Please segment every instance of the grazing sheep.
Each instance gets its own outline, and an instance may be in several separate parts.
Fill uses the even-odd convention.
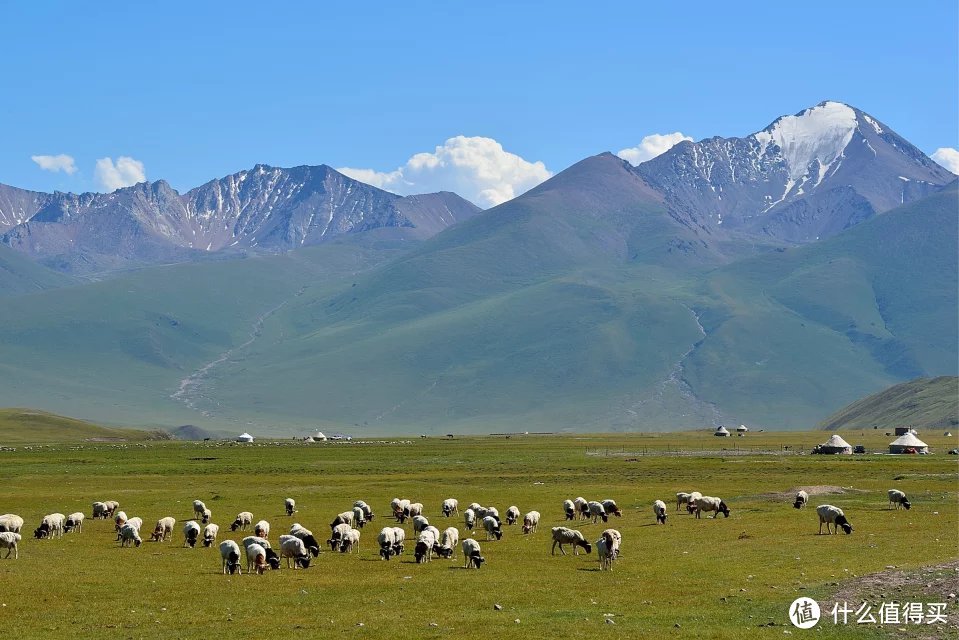
[[[409,517],[422,516],[424,509],[423,503],[410,503],[406,511],[406,516]]]
[[[265,538],[253,535],[244,537],[241,541],[241,546],[246,547],[252,544],[258,544],[265,549],[270,549],[271,545],[269,541]]]
[[[479,569],[486,559],[481,554],[480,544],[475,539],[467,538],[462,541],[462,549],[465,560],[465,569],[474,568]]]
[[[126,522],[126,524],[134,528],[139,532],[142,527],[142,518],[136,517],[130,517]]]
[[[440,536],[437,552],[439,556],[447,559],[452,558],[459,540],[459,533],[457,527],[449,527],[444,530]]]
[[[680,512],[682,505],[688,505],[690,498],[691,493],[681,492],[676,492],[676,503],[677,505],[676,509],[677,513]]]
[[[540,513],[537,511],[530,511],[524,516],[523,531],[524,534],[528,534],[533,533],[537,530],[540,518]]]
[[[822,525],[826,523],[827,534],[831,533],[828,525],[832,524],[834,528],[832,534],[837,534],[840,526],[846,534],[851,534],[854,528],[850,525],[843,512],[840,508],[828,504],[816,507],[816,511],[819,517],[819,534],[822,534]]]
[[[601,501],[601,502],[607,514],[611,514],[617,517],[622,517],[622,512],[614,500],[610,499],[605,499]]]
[[[589,514],[592,519],[592,523],[595,524],[600,518],[605,524],[608,520],[608,516],[602,503],[595,501],[589,501],[588,506]]]
[[[343,512],[337,515],[334,519],[330,524],[331,530],[335,529],[339,525],[344,524],[349,525],[352,529],[354,522],[354,515],[352,509],[351,511]]]
[[[184,546],[189,546],[190,548],[194,548],[201,532],[200,525],[193,520],[185,522],[183,529],[184,541]]]
[[[131,543],[138,547],[142,544],[142,540],[139,534],[139,529],[129,523],[125,523],[121,528],[118,534],[118,538],[122,547],[131,545]]]
[[[449,517],[459,513],[458,508],[458,501],[452,498],[448,498],[443,501],[442,506],[442,512],[445,517]]]
[[[394,537],[395,541],[393,549],[393,555],[402,555],[405,549],[405,530],[400,527],[393,527]]]
[[[719,513],[723,513],[724,517],[728,518],[730,510],[722,499],[715,497],[705,496],[701,496],[695,499],[694,505],[696,518],[700,518],[703,511],[708,512],[715,512],[713,518],[717,518]]]
[[[36,539],[59,537],[62,538],[65,524],[66,517],[61,513],[55,513],[44,516],[39,527],[33,532]]]
[[[694,491],[689,494],[687,505],[687,513],[695,513],[695,501],[702,497],[701,493],[697,491]]]
[[[240,512],[230,527],[231,531],[241,530],[245,530],[253,524],[253,516],[251,512]]]
[[[115,530],[118,532],[127,521],[127,514],[123,511],[119,511],[114,514]]]
[[[388,561],[394,554],[394,549],[396,545],[395,533],[393,527],[383,527],[378,535],[377,540],[380,550],[380,558]]]
[[[589,508],[588,503],[585,499],[581,497],[577,497],[574,501],[575,508],[578,515],[578,519],[588,519],[589,515]]]
[[[487,516],[482,519],[483,527],[486,533],[486,540],[488,541],[493,539],[500,540],[502,537],[501,522],[493,516]]]
[[[653,504],[653,510],[656,520],[658,524],[666,524],[667,516],[666,511],[666,507],[665,503],[661,500],[656,500]]]
[[[280,556],[287,559],[287,563],[288,569],[291,565],[291,559],[293,562],[293,568],[308,568],[310,564],[310,555],[302,540],[292,535],[281,535],[279,539],[280,547]]]
[[[409,515],[410,500],[395,498],[391,502],[391,509],[394,516],[397,521],[402,524]]]
[[[514,506],[510,506],[507,510],[506,515],[506,525],[514,525],[518,520],[520,516],[520,511],[518,507]]]
[[[375,516],[371,508],[364,500],[358,500],[353,503],[354,508],[359,507],[363,512],[365,521],[372,521]]]
[[[794,508],[799,509],[805,507],[808,502],[809,497],[807,492],[803,490],[799,490],[796,495],[794,505],[793,503]]]
[[[212,517],[212,513],[210,509],[206,508],[203,512],[201,519],[201,524],[207,524],[211,521]]]
[[[432,550],[432,551],[438,553],[440,538],[441,540],[441,533],[437,527],[430,525],[425,528],[424,531],[431,531],[436,541]]]
[[[266,556],[266,550],[260,545],[255,543],[245,547],[247,562],[247,568],[248,574],[254,571],[259,575],[263,574],[267,567]]]
[[[291,498],[286,498],[284,502],[285,504],[285,511],[287,516],[291,516],[297,512],[295,500]]]
[[[240,566],[240,549],[237,543],[231,540],[225,540],[219,545],[222,561],[222,574],[242,574]]]
[[[270,526],[269,522],[265,520],[262,520],[257,522],[254,526],[254,534],[259,537],[268,538],[270,530]]]
[[[320,550],[320,545],[313,535],[311,531],[303,527],[298,523],[294,523],[291,527],[290,534],[302,540],[313,557],[318,557]]]
[[[419,535],[414,551],[414,556],[416,563],[430,562],[432,557],[432,552],[434,547],[438,542],[432,530],[424,530]]]
[[[0,532],[20,533],[24,524],[23,518],[15,514],[4,514],[0,516]]]
[[[205,526],[203,532],[203,547],[211,547],[215,543],[219,530],[219,525],[211,523]]]
[[[621,535],[617,530],[611,529],[606,529],[596,543],[600,566],[600,570],[613,570],[613,565],[619,554],[619,549],[621,542]]]
[[[904,492],[894,489],[890,489],[888,492],[889,503],[895,506],[895,510],[903,507],[907,510],[911,509],[911,504]]]
[[[172,517],[167,516],[157,521],[154,530],[150,537],[151,541],[165,541],[172,533],[176,523],[176,520]]]
[[[427,527],[430,525],[428,519],[421,515],[417,515],[412,518],[413,530],[414,534],[418,534]]]
[[[77,533],[82,532],[82,526],[85,515],[81,512],[76,512],[67,516],[64,527],[65,532],[71,532],[75,530]]]
[[[12,552],[14,554],[14,558],[18,560],[18,545],[22,538],[21,534],[9,531],[0,532],[0,549],[8,549],[5,559],[9,558]]]
[[[565,520],[574,520],[576,516],[576,506],[572,500],[566,499],[563,503],[563,508],[565,515]]]
[[[92,502],[92,510],[91,519],[105,519],[109,517],[108,511],[106,503],[100,501]]]
[[[339,552],[344,553],[358,553],[359,549],[359,544],[361,536],[361,532],[357,529],[352,528],[342,535]]]
[[[353,519],[356,527],[363,528],[366,520],[366,516],[364,510],[360,507],[353,507]]]
[[[103,501],[107,508],[106,516],[104,517],[108,518],[114,515],[119,508],[119,502],[114,500]]]
[[[207,508],[203,501],[199,500],[193,500],[193,506],[194,518],[198,518],[202,519]]]
[[[582,547],[588,555],[592,550],[591,544],[586,541],[583,535],[580,531],[564,527],[554,527],[551,529],[553,542],[551,555],[554,555],[558,543],[562,555],[566,555],[562,545],[569,544],[573,546],[574,555],[578,555],[578,548]]]
[[[473,509],[468,508],[464,512],[464,525],[466,529],[472,531],[475,525],[476,514]]]
[[[478,503],[474,502],[469,505],[468,509],[475,511],[473,512],[478,514],[479,511],[484,510],[482,506]]]
[[[331,534],[331,538],[326,542],[331,546],[331,551],[335,551],[340,544],[345,534],[349,532],[352,528],[348,523],[341,523],[335,526]]]

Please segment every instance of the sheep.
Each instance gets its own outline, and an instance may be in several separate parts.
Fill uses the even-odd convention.
[[[602,503],[595,501],[589,501],[588,506],[589,514],[592,519],[592,523],[595,524],[601,518],[605,524],[608,520],[608,516]]]
[[[15,514],[4,514],[0,516],[0,532],[20,533],[24,524],[23,518]]]
[[[807,492],[803,490],[799,490],[796,495],[794,505],[793,503],[794,508],[799,509],[805,507],[808,502],[809,497]]]
[[[468,510],[469,509],[473,510],[474,513],[479,513],[480,511],[484,511],[483,507],[478,503],[474,502],[468,506]]]
[[[104,502],[98,501],[92,502],[92,508],[91,519],[105,519],[109,517],[107,511],[107,506]]]
[[[607,514],[611,514],[617,517],[622,517],[622,512],[616,503],[613,499],[605,499],[601,501],[601,502]]]
[[[377,540],[380,550],[379,552],[381,559],[388,561],[394,554],[394,548],[396,544],[395,533],[393,527],[383,527],[378,535]]]
[[[458,508],[458,501],[453,498],[448,498],[443,501],[442,506],[442,511],[444,516],[449,517],[453,515],[457,515],[459,513]]]
[[[666,511],[666,507],[665,503],[661,500],[656,500],[653,504],[653,512],[657,522],[657,524],[666,524],[667,516]]]
[[[473,509],[467,508],[464,513],[464,525],[466,529],[472,531],[475,525],[476,514]]]
[[[895,506],[895,510],[903,507],[907,510],[911,509],[911,504],[904,492],[894,489],[890,489],[888,492],[889,503]]]
[[[617,530],[611,529],[606,529],[596,543],[600,566],[600,570],[613,570],[613,565],[619,554],[619,550],[621,542],[621,535]]]
[[[320,546],[310,530],[303,527],[298,523],[294,523],[291,527],[290,534],[302,540],[313,557],[318,557],[320,550]]]
[[[578,519],[587,519],[589,516],[589,510],[588,503],[585,499],[581,497],[577,497],[574,501],[575,508],[578,515]]]
[[[350,530],[344,533],[341,539],[340,550],[341,553],[358,553],[361,533],[358,529],[351,528]]]
[[[136,527],[126,522],[121,528],[118,534],[118,538],[121,547],[128,546],[132,543],[137,547],[141,546],[142,540],[139,534],[139,528]]]
[[[367,503],[362,500],[358,500],[353,503],[354,508],[357,507],[361,508],[364,514],[365,521],[372,521],[375,516],[371,507]]]
[[[260,537],[258,536],[253,535],[244,537],[241,541],[241,546],[246,547],[252,544],[258,544],[266,549],[270,549],[271,545],[269,541],[265,538]]]
[[[676,492],[676,505],[677,503],[676,511],[680,512],[682,505],[688,505],[690,498],[691,493],[681,492]]]
[[[428,519],[420,515],[412,517],[413,530],[414,534],[418,534],[429,525]]]
[[[722,499],[715,497],[705,496],[701,496],[695,499],[694,505],[696,518],[700,518],[703,511],[710,512],[714,512],[713,520],[718,517],[719,513],[723,513],[724,517],[728,518],[730,510]]]
[[[502,537],[501,523],[498,519],[492,516],[487,516],[482,519],[483,527],[486,533],[486,540],[488,541],[493,539],[500,540]]]
[[[190,548],[194,548],[201,532],[200,526],[193,519],[185,523],[183,528],[184,542],[184,546],[189,546]]]
[[[437,552],[439,556],[447,559],[452,558],[459,540],[459,533],[457,527],[449,527],[444,530],[440,536]]]
[[[514,525],[518,520],[520,516],[520,511],[518,507],[514,506],[510,506],[507,510],[506,515],[506,521],[507,525]]]
[[[833,534],[837,534],[840,526],[846,534],[851,534],[854,528],[850,525],[843,512],[840,508],[828,504],[819,506],[815,509],[819,517],[819,534],[822,535],[822,525],[826,523],[827,534],[831,533],[828,526],[832,523],[834,527]]]
[[[410,503],[406,511],[407,517],[414,517],[423,514],[424,508],[423,503]]]
[[[237,543],[232,540],[225,540],[219,545],[222,561],[222,574],[242,574],[239,561],[240,557],[240,549]]]
[[[15,560],[19,558],[18,551],[18,545],[22,538],[21,534],[10,531],[0,532],[0,550],[5,548],[8,550],[5,558],[6,560],[13,552]]]
[[[260,545],[255,543],[245,547],[247,562],[247,568],[248,574],[254,571],[259,575],[263,574],[267,566],[266,559],[266,550]]]
[[[474,539],[470,538],[465,538],[462,543],[462,549],[465,560],[465,569],[474,568],[479,569],[486,559],[481,554],[480,544]]]
[[[262,520],[257,522],[254,526],[254,534],[259,537],[268,538],[270,530],[270,526],[269,522],[265,520]]]
[[[66,517],[61,513],[55,513],[44,516],[39,527],[33,532],[36,539],[59,537],[62,538],[65,524]]]
[[[405,530],[400,527],[393,527],[394,537],[393,555],[402,555],[405,549]]]
[[[106,507],[106,511],[104,517],[104,519],[112,517],[119,509],[119,502],[112,500],[103,501],[103,503]]]
[[[695,501],[702,497],[701,493],[697,491],[692,491],[689,495],[687,503],[687,513],[695,513]]]
[[[352,510],[338,514],[330,524],[331,530],[335,529],[339,525],[344,524],[348,525],[352,528],[354,521],[354,515]]]
[[[215,543],[219,530],[219,525],[212,523],[205,525],[203,532],[203,547],[211,547]]]
[[[171,536],[176,523],[175,518],[167,516],[157,521],[155,528],[151,536],[151,541],[165,541],[170,534]]]
[[[291,498],[286,498],[284,502],[285,504],[285,511],[287,516],[291,516],[297,512],[295,500]]]
[[[576,516],[576,506],[572,500],[566,499],[563,503],[563,508],[566,520],[574,520]]]
[[[366,518],[365,512],[361,507],[355,506],[352,511],[353,511],[353,519],[356,527],[363,528],[365,524]]]
[[[203,512],[201,519],[201,524],[207,524],[211,521],[212,517],[212,513],[210,509],[206,508]]]
[[[433,548],[436,544],[437,540],[432,530],[424,530],[419,535],[414,552],[414,556],[416,563],[431,562]]]
[[[193,506],[194,518],[198,518],[202,519],[207,508],[205,504],[200,500],[193,500]]]
[[[336,550],[343,538],[352,528],[348,523],[341,523],[335,526],[330,538],[327,542],[330,546],[332,551]]]
[[[123,511],[119,511],[114,514],[115,530],[118,532],[127,521],[127,514]]]
[[[253,516],[251,512],[240,512],[230,527],[231,531],[241,530],[245,530],[253,524]]]
[[[432,533],[436,542],[433,547],[432,551],[438,553],[439,548],[439,544],[441,537],[441,533],[437,527],[431,525],[426,527],[423,531],[428,531]]]
[[[310,564],[310,555],[302,540],[292,535],[281,535],[279,539],[281,557],[286,558],[288,569],[291,565],[291,559],[293,562],[293,568],[308,568]]]
[[[528,534],[536,532],[541,517],[539,511],[530,511],[524,516],[523,525],[523,533]]]
[[[391,506],[394,516],[398,522],[402,524],[409,515],[409,508],[411,504],[410,500],[396,498],[391,502]]]
[[[126,524],[134,528],[139,532],[142,527],[142,518],[136,517],[130,517],[126,522]]]
[[[564,527],[553,527],[551,530],[553,542],[551,555],[555,555],[555,550],[558,543],[561,553],[565,556],[566,554],[563,548],[563,544],[569,544],[573,546],[574,555],[578,555],[578,548],[582,547],[588,555],[592,550],[592,545],[586,541],[583,535],[580,531]]]
[[[85,517],[82,512],[76,512],[67,516],[64,527],[64,532],[71,532],[75,530],[77,533],[82,532],[82,525]]]

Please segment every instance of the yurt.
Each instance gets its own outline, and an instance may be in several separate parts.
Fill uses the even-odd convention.
[[[318,441],[322,442],[327,440],[327,437],[321,431],[317,431],[312,437],[314,441]]]
[[[243,434],[239,435],[236,439],[237,442],[244,443],[253,443],[253,436],[248,433],[244,432]]]
[[[749,431],[748,427],[746,425],[742,424],[738,427],[737,427],[736,431],[740,433],[745,433]]]
[[[852,454],[852,446],[837,434],[833,434],[825,443],[818,445],[815,451],[816,453],[825,454]]]
[[[929,453],[928,445],[922,441],[912,433],[908,433],[896,438],[889,446],[890,454]]]
[[[714,436],[723,437],[728,437],[732,434],[723,426],[721,426],[714,432]]]

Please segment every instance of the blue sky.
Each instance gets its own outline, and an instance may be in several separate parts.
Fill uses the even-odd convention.
[[[956,2],[876,3],[733,3],[612,4],[600,10],[580,3],[245,3],[162,3],[153,8],[133,3],[3,3],[3,54],[0,65],[0,182],[38,190],[97,190],[141,174],[183,190],[261,162],[281,166],[321,164],[389,172],[456,136],[491,138],[503,146],[471,145],[469,154],[513,154],[535,166],[517,165],[516,191],[591,154],[634,146],[647,135],[679,132],[692,137],[746,135],[775,119],[828,99],[846,102],[871,113],[928,153],[959,144],[957,9]],[[62,154],[72,157],[73,174],[43,170],[30,156]],[[471,177],[443,174],[456,188]],[[444,147],[451,155],[465,145]],[[110,159],[98,174],[96,162]]]

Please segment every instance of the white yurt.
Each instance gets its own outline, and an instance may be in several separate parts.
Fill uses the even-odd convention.
[[[724,437],[728,437],[732,434],[723,426],[721,426],[714,432],[713,436]]]
[[[833,434],[825,443],[818,445],[816,452],[823,454],[852,454],[852,446],[837,434]]]
[[[326,441],[327,437],[321,431],[317,431],[312,437],[314,441]]]
[[[922,441],[915,435],[911,433],[907,433],[895,439],[889,446],[890,454],[919,453],[929,453],[928,445]]]
[[[235,441],[243,443],[253,443],[253,436],[245,432],[237,437]]]
[[[745,433],[749,431],[748,427],[746,425],[742,424],[738,427],[737,427],[736,431],[740,433]]]

